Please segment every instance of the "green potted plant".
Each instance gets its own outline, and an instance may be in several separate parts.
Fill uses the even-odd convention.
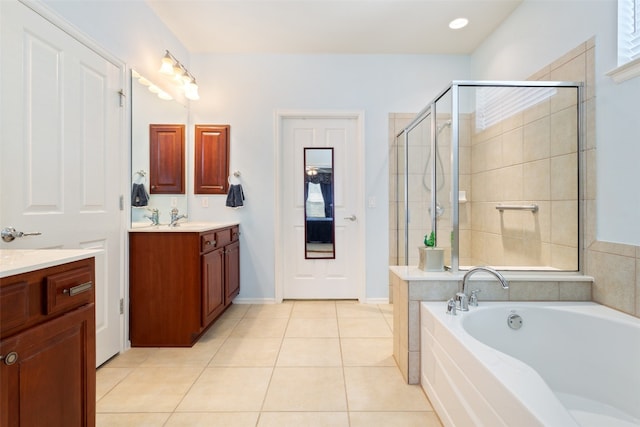
[[[444,252],[443,248],[438,248],[437,245],[435,232],[432,231],[424,236],[424,246],[418,248],[419,250],[419,261],[418,268],[427,272],[431,272],[444,271]]]

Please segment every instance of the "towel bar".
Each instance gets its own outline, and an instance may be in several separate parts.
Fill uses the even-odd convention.
[[[503,205],[501,204],[496,206],[496,209],[502,212],[502,211],[507,210],[528,210],[532,212],[532,213],[536,213],[537,212],[539,208],[537,204],[523,205]]]

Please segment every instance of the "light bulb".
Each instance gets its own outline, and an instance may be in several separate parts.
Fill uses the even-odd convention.
[[[162,59],[161,65],[160,72],[164,74],[171,75],[173,74],[173,67],[174,63],[168,51],[166,51],[166,53]]]

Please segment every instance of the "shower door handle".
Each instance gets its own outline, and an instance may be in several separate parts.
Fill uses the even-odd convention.
[[[353,214],[349,216],[344,218],[345,220],[349,220],[350,221],[355,222],[357,219],[356,215]]]

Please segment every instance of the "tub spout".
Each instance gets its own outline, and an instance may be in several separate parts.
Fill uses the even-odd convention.
[[[471,269],[463,276],[462,285],[462,290],[456,294],[456,301],[459,310],[464,311],[468,311],[468,302],[469,300],[466,291],[467,284],[469,277],[477,272],[483,271],[492,274],[500,283],[503,289],[508,289],[509,287],[508,282],[503,275],[496,270],[490,267],[481,266],[479,267],[475,267]],[[477,305],[477,295],[475,295],[475,305]]]

